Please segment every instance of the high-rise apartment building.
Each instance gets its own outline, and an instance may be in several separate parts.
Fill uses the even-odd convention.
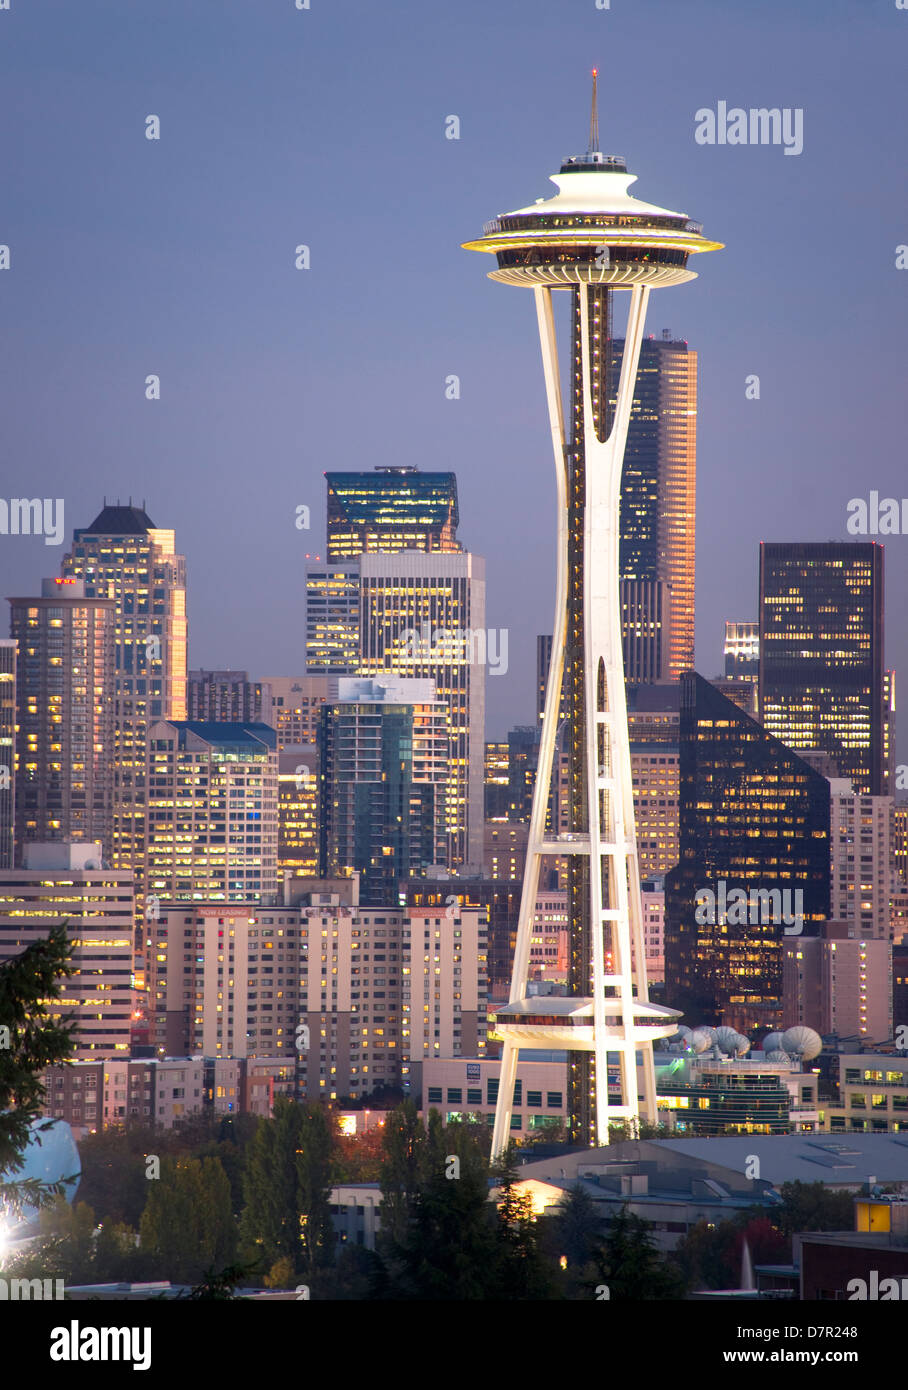
[[[279,750],[303,744],[315,743],[319,726],[321,708],[327,700],[329,691],[329,678],[325,675],[305,675],[298,677],[265,677],[263,683],[270,687],[272,699],[271,716],[267,721],[276,729]]]
[[[674,680],[694,663],[694,650],[697,355],[684,340],[673,339],[666,329],[660,338],[646,337],[642,343],[622,472],[619,556],[627,680]],[[625,340],[615,338],[610,345],[610,409],[614,409]]]
[[[71,578],[43,579],[41,597],[11,597],[11,631],[19,649],[18,688],[16,839],[20,863],[28,842],[100,842],[105,864],[112,860],[114,767],[114,664],[116,617],[114,600],[87,597],[85,581]]]
[[[861,938],[846,922],[825,923],[822,937],[787,939],[783,949],[783,996],[782,1021],[785,1028],[801,1025],[812,1027],[822,1035],[835,1034],[841,1038],[860,1037],[863,1042],[885,1042],[892,1036],[893,948],[888,940]]]
[[[185,558],[176,552],[174,530],[156,528],[143,507],[105,504],[90,526],[75,531],[71,552],[63,558],[63,576],[83,580],[87,597],[115,600],[116,619],[114,695],[114,804],[111,864],[134,871],[138,916],[144,911],[145,786],[148,726],[157,719],[183,720],[186,716],[187,652],[186,581]],[[144,933],[137,929],[137,948],[144,950]]]
[[[313,564],[306,567],[306,672],[315,676],[355,674],[359,667],[360,588],[359,559],[336,565]]]
[[[272,724],[272,704],[271,691],[267,682],[249,680],[248,672],[228,670],[201,670],[189,671],[188,682],[187,717],[191,721],[257,723]]]
[[[831,776],[850,779],[857,794],[878,795],[885,793],[883,602],[883,547],[875,542],[825,542],[760,544],[760,650],[759,691],[760,719],[767,731]]]
[[[48,1007],[52,1017],[74,1021],[72,1060],[129,1054],[133,995],[132,990],[134,898],[131,872],[101,868],[102,847],[96,843],[31,843],[25,845],[25,867],[0,871],[0,962],[17,956],[32,943],[47,936],[51,929],[65,922],[76,973],[65,981],[59,999]]]
[[[266,725],[158,720],[149,729],[146,859],[148,894],[146,914],[150,923],[163,905],[197,901],[262,902],[277,891],[278,812],[278,760],[275,731]]]
[[[445,862],[452,787],[449,769],[448,705],[437,698],[432,680],[385,677],[338,679],[338,700],[324,705],[319,742],[321,755],[320,873],[333,879],[354,871],[360,874],[360,900],[367,906],[390,906],[398,902],[398,882]]]
[[[484,781],[485,785],[484,800],[484,813],[486,821],[504,821],[508,820],[509,796],[509,744],[504,741],[487,741],[485,747]]]
[[[748,1036],[759,1026],[776,1027],[781,1023],[783,945],[788,937],[817,935],[829,915],[830,790],[828,781],[694,672],[681,680],[680,729],[680,860],[666,876],[665,940],[666,1000],[672,1007],[682,1009],[688,1026],[727,1024]]]
[[[17,642],[13,639],[0,639],[0,870],[11,868],[14,862],[15,833],[16,734],[17,720]]]
[[[395,552],[403,550],[455,552],[462,548],[456,539],[458,512],[456,477],[453,472],[425,473],[412,466],[381,467],[371,471],[327,473],[327,558],[330,563],[340,562],[366,552]]]
[[[207,1056],[292,1058],[299,1099],[362,1097],[383,1086],[398,1086],[417,1096],[425,1058],[484,1055],[487,1008],[487,927],[485,911],[456,906],[454,911],[361,907],[353,879],[341,883],[321,882],[298,903],[278,905],[193,904],[191,908],[167,908],[153,927],[155,938],[151,980],[156,1042],[167,1049],[203,1051]]]
[[[830,920],[848,926],[854,937],[892,940],[891,904],[897,881],[892,842],[893,800],[888,796],[864,796],[855,794],[848,779],[831,779],[830,784],[831,808],[830,835],[831,884]]]

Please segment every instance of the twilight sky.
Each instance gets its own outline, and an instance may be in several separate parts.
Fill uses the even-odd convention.
[[[727,250],[696,259],[697,281],[652,295],[647,331],[685,337],[700,354],[696,665],[707,677],[719,671],[724,618],[755,619],[758,541],[844,539],[849,498],[908,494],[904,457],[908,270],[896,270],[896,247],[908,241],[904,146],[908,16],[890,0],[618,0],[600,11],[593,0],[311,0],[307,11],[286,0],[15,0],[0,15],[0,243],[10,245],[11,269],[0,273],[3,495],[64,498],[66,545],[0,535],[0,594],[38,592],[41,576],[56,574],[74,528],[91,522],[104,497],[143,500],[157,526],[172,527],[188,560],[190,665],[246,667],[255,675],[302,672],[305,553],[324,556],[325,471],[404,463],[458,473],[462,542],[488,559],[487,625],[510,630],[508,675],[488,679],[488,738],[534,718],[534,635],[551,630],[554,575],[553,470],[532,295],[485,279],[493,261],[458,249],[490,217],[550,195],[561,158],[586,150],[590,67],[599,65],[602,150],[626,155],[639,198],[695,216]],[[695,112],[719,105],[803,109],[804,151],[793,158],[780,147],[697,145]],[[908,536],[886,537],[887,662],[908,680]],[[161,376],[161,401],[145,400],[145,376]],[[744,398],[747,375],[760,375],[760,401]],[[311,507],[311,531],[294,528],[299,504]],[[294,250],[310,245],[311,269],[295,270]],[[445,400],[447,375],[461,377],[461,399]],[[161,140],[145,139],[147,115],[160,117]],[[460,117],[460,141],[445,139],[447,116]]]

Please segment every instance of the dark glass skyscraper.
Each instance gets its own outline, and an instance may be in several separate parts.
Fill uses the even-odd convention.
[[[760,719],[767,731],[830,775],[851,779],[857,794],[885,794],[886,737],[884,728],[883,547],[875,542],[761,543],[760,558],[760,650],[759,687]]]
[[[409,467],[379,467],[370,472],[326,473],[328,503],[327,526],[328,562],[335,563],[370,551],[393,552],[402,550],[439,551],[458,551],[462,549],[456,538],[458,507],[456,477],[453,472],[428,473]]]
[[[783,941],[790,927],[751,902],[746,921],[735,921],[739,913],[718,906],[735,889],[754,894],[789,891],[791,907],[801,904],[803,935],[816,935],[829,910],[830,789],[828,781],[696,673],[687,673],[681,680],[680,727],[680,861],[666,877],[665,950],[667,1003],[684,1011],[686,1026],[726,1024],[744,1032],[781,1023]],[[715,895],[717,909],[710,913],[698,908],[704,889]]]

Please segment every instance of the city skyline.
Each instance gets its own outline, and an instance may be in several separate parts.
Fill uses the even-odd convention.
[[[84,6],[78,24],[57,4],[52,49],[46,19],[24,12],[17,18],[18,70],[0,53],[5,92],[32,116],[9,186],[21,219],[8,236],[14,260],[4,283],[11,334],[4,350],[10,456],[29,461],[12,493],[66,498],[66,532],[89,523],[105,496],[144,499],[157,523],[174,528],[189,568],[193,667],[291,671],[281,636],[298,621],[304,552],[325,556],[323,472],[403,463],[458,474],[463,545],[489,560],[490,625],[511,630],[511,670],[490,688],[489,735],[531,719],[535,632],[524,611],[545,605],[554,574],[554,551],[541,519],[551,499],[540,392],[524,399],[517,389],[531,365],[517,315],[459,265],[457,243],[484,214],[533,188],[584,130],[587,70],[603,69],[602,131],[670,205],[695,207],[708,224],[723,215],[731,253],[716,271],[716,294],[680,303],[668,290],[650,327],[687,340],[700,356],[697,666],[707,676],[720,671],[723,622],[757,618],[758,541],[846,539],[847,503],[856,495],[900,496],[896,247],[904,237],[905,203],[895,151],[873,133],[897,127],[894,35],[902,17],[844,5],[861,23],[831,25],[827,6],[763,6],[758,17],[710,2],[695,16],[668,5],[564,15],[566,46],[578,59],[550,68],[533,35],[546,10],[530,0],[517,43],[502,13],[481,15],[488,53],[469,41],[475,25],[424,15],[416,29],[395,11],[379,18],[354,0],[346,13],[283,17],[224,0],[221,52],[211,55],[204,28],[166,0],[157,12],[181,21],[181,54],[166,41],[167,23],[99,33],[101,6]],[[804,152],[786,159],[782,149],[697,145],[695,112],[723,101],[804,109]],[[356,144],[366,115],[381,158],[363,165],[360,189],[387,272],[363,294],[339,272],[363,241],[350,222],[336,150]],[[30,592],[50,570],[43,538],[7,538],[0,549],[4,593]],[[874,218],[843,204],[832,236],[819,235],[814,209],[827,206],[843,162],[874,188]],[[637,52],[655,15],[665,42],[645,50],[657,102],[639,102],[620,55]],[[92,76],[90,87],[48,81],[50,55],[63,40]],[[493,470],[488,455],[501,402],[516,428],[517,456]],[[239,570],[217,559],[219,540],[239,537],[268,563]],[[908,577],[904,538],[890,536],[886,553],[892,591]],[[890,614],[890,664],[904,669],[908,638],[902,614]],[[829,294],[841,243],[852,245],[860,273]],[[68,255],[57,255],[60,218],[46,214],[50,186],[63,197]],[[55,340],[48,344],[34,293],[56,308]],[[339,386],[342,359],[361,408],[345,413]],[[834,76],[847,64],[857,98],[845,109]],[[402,56],[392,85],[380,59],[392,43]],[[146,112],[161,115],[161,143],[144,140]],[[183,210],[175,223],[158,215],[165,189]],[[293,250],[306,242],[313,253],[309,272],[293,269]],[[507,504],[516,545],[501,545],[499,516]],[[856,485],[854,461],[872,452],[866,488]],[[160,372],[161,401],[145,401],[145,377]],[[460,141],[444,139],[447,114],[460,114]],[[273,115],[262,133],[258,99],[266,90]],[[761,400],[745,399],[748,375],[761,376]],[[445,400],[445,379],[461,376],[460,400]],[[421,167],[418,197],[406,182],[413,158]],[[310,531],[294,527],[299,505],[310,507]],[[129,73],[128,99],[109,75],[114,69]],[[423,322],[422,291],[433,295],[432,323]],[[849,351],[829,351],[847,322]],[[526,101],[545,73],[545,102]],[[689,54],[682,74],[672,64],[679,45]],[[460,18],[480,22],[479,8],[467,3]],[[191,174],[203,158],[208,173],[200,186]],[[182,80],[203,69],[203,91]],[[343,29],[351,19],[360,38],[351,46]],[[129,196],[110,201],[106,181]],[[782,189],[785,217],[771,215]],[[497,56],[508,29],[508,64]],[[72,102],[82,117],[70,134]]]

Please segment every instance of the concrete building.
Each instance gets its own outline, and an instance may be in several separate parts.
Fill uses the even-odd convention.
[[[334,882],[289,880],[286,891],[299,896],[283,905],[193,904],[184,909],[163,909],[160,921],[151,923],[150,982],[156,1045],[169,1052],[197,1051],[213,1057],[282,1058],[293,1066],[296,1092],[303,1099],[360,1097],[386,1085],[417,1094],[424,1058],[482,1054],[485,1043],[487,1004],[487,923],[481,910],[454,908],[427,912],[361,907],[356,900],[356,879]]]
[[[891,835],[894,803],[891,796],[856,795],[848,779],[830,779],[830,850],[831,872],[830,921],[849,923],[856,935],[869,939],[892,940],[891,901],[897,885]]]
[[[821,1106],[821,1126],[831,1133],[846,1133],[853,1135],[908,1134],[908,1056],[888,1053],[875,1054],[868,1052],[856,1054],[841,1053],[837,1057],[838,1076],[835,1097]],[[877,1180],[882,1183],[888,1180],[877,1173]]]
[[[146,859],[148,892],[147,915],[151,921],[162,905],[212,901],[261,903],[277,892],[278,813],[278,760],[275,731],[263,724],[154,721],[149,730]]]
[[[114,668],[116,605],[113,599],[88,597],[84,580],[72,578],[43,579],[40,597],[11,597],[11,634],[20,652],[17,683],[18,729],[16,743],[16,839],[19,863],[28,842],[95,842],[101,845],[104,862],[111,863],[113,831],[114,764]]]
[[[822,1035],[857,1036],[869,1042],[887,1039],[892,1036],[892,1003],[893,991],[892,944],[887,940],[853,938],[853,924],[829,922],[823,925],[823,936],[790,938],[783,942],[782,1020],[785,1027],[803,1024],[815,1028]]]
[[[320,711],[329,695],[329,681],[328,676],[311,674],[298,677],[265,677],[263,683],[270,688],[272,701],[270,722],[277,732],[279,751],[302,744],[315,743],[319,725]]]
[[[643,686],[628,692],[628,722],[639,870],[642,879],[662,876],[677,865],[679,856],[680,707],[678,686]]]
[[[528,839],[528,827],[525,823],[509,821],[485,822],[484,831],[484,877],[492,881],[505,880],[522,880]]]
[[[188,673],[187,718],[191,721],[272,724],[272,693],[269,685],[262,681],[250,681],[247,671],[199,669]]]
[[[437,1109],[447,1123],[462,1119],[489,1125],[493,1123],[499,1088],[500,1063],[496,1060],[474,1057],[427,1060],[423,1068],[420,1108],[425,1116],[432,1109]],[[518,1063],[510,1133],[518,1140],[541,1130],[562,1131],[567,1119],[566,1095],[567,1053],[555,1052]]]
[[[72,1057],[78,1060],[129,1054],[133,1000],[133,935],[134,899],[132,875],[126,871],[101,868],[101,846],[95,843],[54,843],[26,845],[25,867],[0,872],[0,960],[9,960],[65,921],[76,973],[67,980],[51,1013],[75,1022]]]

